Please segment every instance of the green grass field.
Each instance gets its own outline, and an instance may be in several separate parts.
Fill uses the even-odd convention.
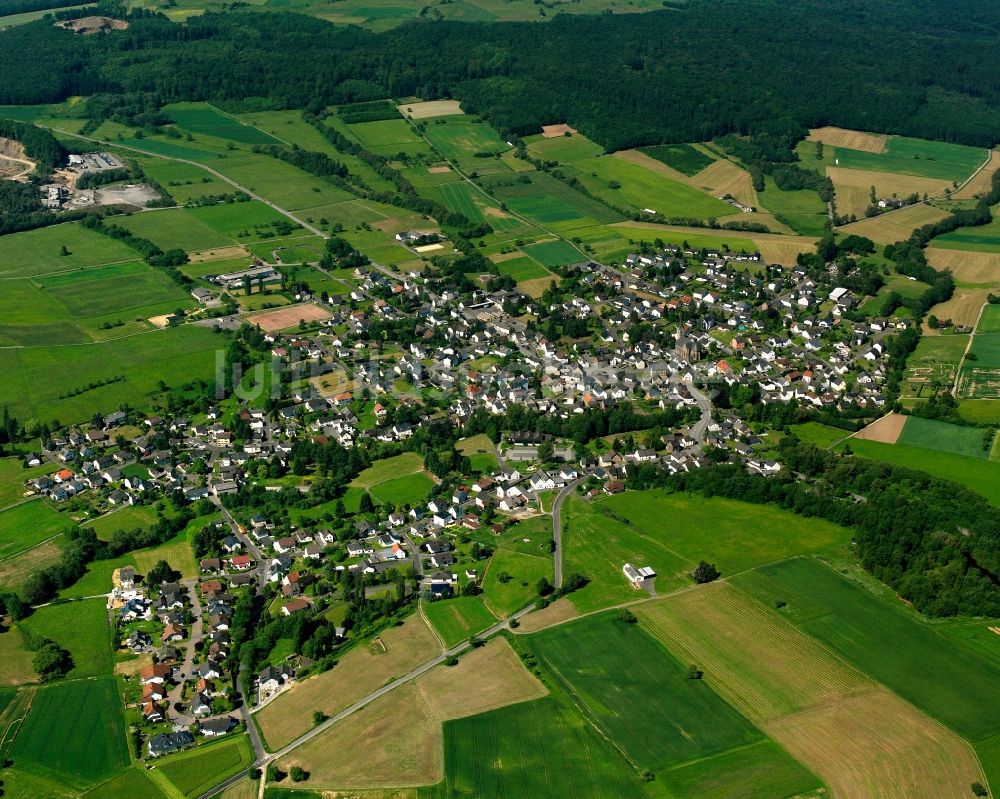
[[[640,151],[688,176],[693,176],[713,163],[714,159],[689,144],[644,147]]]
[[[939,478],[957,482],[982,495],[994,506],[1000,507],[1000,463],[943,452],[901,445],[855,439],[849,440],[850,447],[855,456],[863,457],[925,472]]]
[[[831,162],[836,158],[842,168],[891,172],[956,181],[963,181],[986,160],[987,154],[983,149],[947,143],[893,136],[888,139],[885,153],[873,153],[843,148],[828,148],[827,160]]]
[[[403,119],[393,119],[347,125],[350,131],[361,143],[365,148],[373,152],[384,155],[393,155],[402,150],[410,154],[422,151],[428,151],[427,145],[413,130],[408,122]]]
[[[245,144],[278,144],[276,139],[264,132],[240,122],[205,103],[175,103],[164,108],[165,112],[178,127],[195,134],[202,134]]]
[[[725,203],[688,185],[670,179],[631,162],[609,157],[601,157],[578,162],[574,165],[580,172],[577,176],[592,193],[616,206],[628,205],[637,210],[649,208],[666,217],[689,218],[705,218],[729,215],[733,209]],[[620,188],[610,188],[612,182],[620,183]]]
[[[551,274],[534,260],[526,256],[520,256],[497,263],[497,269],[503,275],[509,276],[518,282],[543,278]]]
[[[363,471],[352,481],[352,485],[363,488],[369,488],[377,484],[403,476],[422,471],[424,467],[423,458],[416,453],[407,452],[400,455],[378,461]]]
[[[849,431],[815,422],[807,422],[790,426],[791,431],[803,442],[813,444],[818,447],[825,448],[848,435]]]
[[[138,505],[140,506],[127,506],[104,515],[84,525],[93,529],[98,538],[105,541],[110,540],[111,534],[119,530],[128,530],[138,527],[150,526],[156,521],[157,515],[154,507]]]
[[[418,472],[406,476],[390,479],[372,486],[369,492],[376,501],[381,504],[390,503],[398,506],[407,505],[416,505],[426,500],[434,484],[433,479],[425,472]]]
[[[57,467],[53,464],[44,463],[40,466],[27,468],[24,467],[21,458],[14,456],[0,459],[0,510],[24,499],[24,481],[56,471]]]
[[[532,157],[543,160],[550,160],[571,164],[575,162],[599,156],[604,153],[603,147],[591,141],[581,134],[575,134],[569,137],[565,136],[546,138],[540,135],[526,138],[527,150]]]
[[[42,541],[65,532],[75,525],[69,517],[56,511],[45,500],[35,499],[7,509],[0,512],[0,558],[6,558],[36,545]]]
[[[1000,218],[994,217],[993,221],[986,225],[974,227],[964,227],[935,238],[932,243],[933,245],[953,249],[988,252],[1000,252]]]
[[[426,602],[422,605],[423,611],[431,625],[444,641],[446,647],[450,648],[491,626],[496,620],[478,596],[466,596],[431,602]]]
[[[424,135],[445,158],[451,160],[473,159],[472,163],[480,159],[474,159],[475,154],[480,152],[499,153],[509,148],[506,142],[502,140],[497,132],[487,124],[473,117],[461,116],[442,117],[427,123]]]
[[[138,767],[134,767],[127,770],[113,779],[94,788],[83,795],[82,799],[134,799],[138,797],[145,799],[169,799],[157,783],[149,777],[145,771]]]
[[[959,426],[940,421],[911,416],[907,420],[896,443],[900,445],[916,447],[968,457],[985,459],[989,457],[992,437],[984,443],[984,430],[979,428]]]
[[[250,765],[253,758],[245,735],[202,746],[157,762],[157,769],[168,778],[181,793],[188,797],[196,797],[208,789]]]
[[[769,175],[765,180],[765,190],[759,193],[759,199],[762,206],[777,215],[778,220],[786,224],[802,236],[819,236],[823,234],[827,216],[827,208],[816,192],[811,190],[784,191],[778,188],[773,179]]]
[[[499,618],[504,618],[527,605],[537,598],[537,584],[540,578],[553,579],[553,562],[551,558],[517,551],[503,547],[496,549],[483,578],[484,600],[490,611]],[[500,579],[505,574],[511,577],[506,580]]]
[[[601,202],[588,197],[548,174],[540,172],[529,172],[521,176],[527,178],[527,182],[523,183],[508,176],[486,177],[480,182],[489,192],[516,212],[541,225],[550,225],[554,223],[572,223],[572,227],[583,227],[598,223],[605,224],[622,221],[624,217]]]
[[[30,771],[36,769],[43,775],[50,775],[79,790],[111,776],[125,768],[129,761],[120,701],[113,679],[78,681],[40,689],[36,694],[29,713],[18,733],[11,750],[11,757],[19,767]]]
[[[803,630],[919,708],[970,740],[975,742],[1000,732],[1000,722],[995,687],[1000,681],[1000,667],[955,640],[944,636],[895,600],[875,594],[867,585],[843,576],[814,559],[798,558],[759,568],[735,578],[732,582],[772,608],[778,598],[787,603],[779,612]]]
[[[135,407],[147,407],[150,394],[157,391],[161,379],[169,386],[178,386],[195,379],[211,379],[214,373],[216,350],[225,348],[229,339],[207,328],[183,326],[79,347],[40,346],[20,349],[0,350],[0,371],[6,378],[0,385],[0,405],[6,405],[21,421],[57,419],[64,424],[89,420],[96,411],[106,413],[126,402]],[[95,382],[121,376],[124,380],[65,396]]]
[[[234,243],[233,238],[213,229],[198,219],[193,209],[177,208],[168,208],[134,214],[116,219],[115,223],[129,230],[139,237],[148,239],[164,250],[178,247],[188,252],[207,250],[228,246]],[[233,205],[248,205],[247,202]]]
[[[241,152],[213,162],[213,168],[240,184],[287,210],[296,210],[334,203],[344,200],[353,199],[354,195],[324,180],[315,177],[288,163],[264,154]],[[241,203],[223,206],[228,208],[245,205]]]
[[[424,190],[424,193],[443,204],[450,211],[464,215],[472,222],[483,222],[485,218],[482,208],[484,206],[492,206],[496,205],[469,183],[463,181],[449,183]]]
[[[71,679],[108,676],[111,672],[113,663],[107,610],[103,598],[51,605],[37,609],[32,615],[20,622],[24,628],[32,633],[52,640],[69,651],[73,659],[74,667],[66,676]]]
[[[606,736],[615,741],[639,768],[658,772],[665,768],[746,745],[763,737],[759,731],[713,691],[706,681],[687,679],[687,666],[674,658],[664,647],[636,625],[620,621],[613,612],[571,622],[531,636],[527,644],[564,687],[587,719],[593,719]]]
[[[577,249],[568,243],[560,240],[528,245],[521,248],[524,253],[547,269],[551,269],[580,262],[586,258]]]
[[[135,316],[128,311],[160,303],[175,303],[177,307],[185,307],[192,304],[191,296],[163,273],[143,263],[137,262],[99,267],[82,271],[58,274],[36,279],[37,283],[49,294],[57,299],[69,311],[67,318],[106,315],[118,313],[127,316]]]
[[[136,252],[120,242],[89,230],[76,223],[67,223],[0,237],[0,277],[30,277],[56,272],[62,272],[99,265],[136,260]],[[65,256],[60,254],[63,245],[70,252]]]
[[[581,799],[631,799],[642,794],[642,790],[629,764],[593,731],[587,723],[552,699],[517,704],[495,711],[444,723],[445,781],[437,790],[421,791],[421,797],[439,799],[458,796],[527,799],[553,795],[554,785],[558,794]]]

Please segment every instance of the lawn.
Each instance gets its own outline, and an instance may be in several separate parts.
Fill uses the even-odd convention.
[[[101,679],[66,683],[38,690],[32,703],[30,712],[19,730],[10,754],[16,764],[29,770],[38,769],[79,790],[113,775],[127,766],[129,761],[120,700],[113,679]]]
[[[887,444],[853,438],[848,442],[854,455],[925,472],[939,478],[954,481],[983,496],[996,507],[1000,507],[1000,463],[943,452],[896,444]]]
[[[697,189],[648,170],[642,166],[617,158],[601,157],[577,162],[574,166],[581,171],[577,176],[592,193],[614,206],[629,205],[636,210],[651,209],[664,217],[689,218],[704,218],[722,216],[732,213],[731,206]],[[612,188],[616,183],[621,187]]]
[[[963,181],[986,160],[987,153],[984,149],[940,142],[894,136],[888,139],[885,153],[874,153],[837,147],[834,156],[827,155],[828,160],[836,159],[839,166],[844,168],[899,173],[956,181]]]
[[[50,605],[38,609],[20,623],[28,632],[48,638],[68,650],[72,656],[74,667],[66,676],[71,679],[90,677],[103,677],[111,673],[113,663],[108,613],[104,599],[90,599]]]
[[[483,578],[484,601],[488,609],[499,618],[504,618],[529,604],[538,597],[537,585],[540,578],[553,579],[553,560],[549,557],[527,554],[502,547],[494,553]]]
[[[69,530],[75,525],[69,517],[56,511],[45,500],[35,499],[7,509],[0,512],[0,558],[6,558],[36,545],[42,541]]]
[[[497,619],[487,610],[479,596],[466,596],[423,603],[423,610],[430,624],[445,642],[446,647],[450,648],[491,626]]]
[[[406,452],[397,456],[377,461],[358,475],[352,482],[352,486],[364,488],[370,488],[375,485],[392,479],[422,471],[424,467],[423,459],[418,453]]]
[[[196,797],[208,789],[250,765],[254,758],[245,735],[202,746],[190,751],[157,761],[157,769],[168,778],[181,793],[188,797]]]
[[[580,718],[552,698],[509,706],[503,709],[444,723],[445,781],[437,790],[420,793],[429,797],[503,797],[507,799],[531,799],[554,795],[552,786],[558,786],[556,793],[576,799],[633,799],[643,793],[636,775],[627,762]]]
[[[122,243],[98,233],[88,230],[77,223],[66,223],[0,237],[0,277],[28,277],[55,272],[62,272],[104,264],[135,260],[136,252]],[[70,254],[64,256],[60,254],[64,245]]]
[[[593,719],[607,737],[616,742],[639,768],[657,772],[669,766],[723,752],[762,739],[760,732],[714,692],[705,680],[689,680],[686,666],[636,624],[626,623],[611,612],[565,624],[531,636],[527,644],[581,708],[584,718]]]
[[[428,473],[423,471],[384,481],[371,487],[368,491],[376,501],[381,504],[390,503],[399,507],[406,505],[415,506],[420,504],[426,500],[435,483]]]
[[[896,444],[933,450],[968,457],[985,459],[989,457],[993,436],[985,437],[986,431],[980,428],[962,426],[914,416],[910,416],[906,421]]]
[[[523,246],[522,251],[532,259],[548,269],[581,262],[587,259],[575,247],[564,241],[558,240]],[[548,272],[536,276],[542,278],[548,276]],[[532,279],[523,276],[521,280]],[[502,270],[503,264],[498,267]]]
[[[779,598],[788,604],[780,612],[790,621],[908,701],[973,742],[1000,732],[1000,705],[995,688],[1000,682],[1000,667],[958,641],[945,636],[919,619],[899,602],[878,595],[859,582],[843,576],[814,559],[800,558],[764,567],[736,578],[734,583],[770,606]]]

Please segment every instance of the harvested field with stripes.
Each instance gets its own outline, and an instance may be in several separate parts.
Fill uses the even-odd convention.
[[[952,199],[973,199],[978,195],[989,191],[994,173],[1000,169],[1000,151],[994,149],[991,153],[990,162],[964,185],[952,194]]]
[[[725,582],[719,582],[636,607],[635,612],[645,628],[688,662],[697,663],[705,672],[705,679],[722,695],[752,720],[760,721],[796,712],[873,687],[873,683],[859,672],[838,660],[822,646]]]
[[[892,211],[872,218],[839,227],[838,232],[847,235],[853,234],[867,237],[879,244],[889,244],[906,239],[918,228],[941,220],[948,216],[948,212],[934,206],[920,203],[896,211]]]
[[[742,203],[750,206],[757,207],[759,203],[750,175],[744,170],[727,160],[719,160],[692,177],[689,181],[695,186],[704,189],[714,196],[719,197],[729,194]]]
[[[857,215],[860,219],[871,204],[871,186],[875,187],[878,199],[885,199],[893,196],[903,199],[915,193],[922,197],[925,193],[931,197],[939,196],[951,185],[951,181],[895,173],[852,169],[833,166],[827,166],[826,175],[833,181],[836,194],[837,211],[842,215]]]
[[[888,137],[884,134],[874,134],[850,130],[832,126],[828,126],[809,130],[808,140],[822,142],[826,145],[875,153],[881,153],[885,151]]]
[[[966,283],[979,284],[1000,284],[1000,253],[977,252],[928,247],[926,251],[928,262],[935,268],[940,270],[947,269],[951,271],[956,280]]]

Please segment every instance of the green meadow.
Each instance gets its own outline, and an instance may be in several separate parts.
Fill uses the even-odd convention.
[[[499,618],[504,618],[529,604],[538,597],[537,585],[541,578],[553,580],[553,562],[551,556],[536,554],[528,554],[501,546],[494,553],[482,579],[483,595],[487,608]]]
[[[51,639],[70,652],[75,667],[66,676],[71,679],[106,676],[111,674],[113,664],[112,660],[111,637],[105,598],[98,598],[51,605],[37,609],[20,624],[31,633]]]
[[[165,112],[178,127],[195,134],[202,134],[250,145],[259,144],[278,144],[277,140],[263,131],[243,123],[205,103],[175,103],[164,108]]]
[[[42,541],[65,532],[73,527],[74,523],[69,517],[54,510],[44,499],[34,499],[0,511],[0,558],[6,558],[36,545]]]
[[[995,703],[988,699],[996,695],[995,687],[1000,683],[1000,666],[922,621],[899,601],[874,592],[870,586],[839,573],[813,558],[799,558],[765,566],[738,576],[732,582],[772,608],[779,599],[786,604],[777,612],[911,703],[973,742],[1000,732],[1000,720]]]
[[[956,181],[963,181],[986,160],[987,152],[983,149],[961,145],[895,136],[888,138],[885,153],[873,153],[839,147],[833,149],[839,166],[844,168],[890,172]],[[828,153],[827,159],[832,160]]]
[[[63,272],[100,265],[136,260],[136,252],[120,242],[89,230],[76,223],[66,223],[0,237],[0,277],[30,277],[56,272]],[[60,249],[65,246],[69,255],[62,255]]]
[[[468,639],[472,635],[489,628],[496,620],[478,596],[462,596],[449,599],[444,599],[431,602],[425,602],[422,606],[423,612],[430,624],[443,640],[446,647],[450,648]]]
[[[933,450],[968,457],[985,459],[989,458],[992,436],[987,439],[984,435],[987,431],[980,428],[962,426],[914,416],[909,416],[905,423],[896,444]]]

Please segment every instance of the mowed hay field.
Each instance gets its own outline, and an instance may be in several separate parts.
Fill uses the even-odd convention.
[[[993,174],[1000,169],[1000,151],[994,149],[990,155],[990,160],[986,167],[978,172],[958,190],[952,193],[952,199],[973,199],[978,195],[989,191],[992,183]]]
[[[338,723],[279,762],[284,771],[297,764],[310,771],[310,786],[326,788],[377,788],[426,785],[438,782],[443,776],[442,722],[490,711],[516,703],[539,699],[547,694],[545,687],[527,671],[505,640],[495,639],[486,645],[465,654],[454,667],[439,666],[373,702],[357,713]]]
[[[895,444],[909,418],[900,414],[890,413],[867,426],[851,438],[881,442],[888,444]]]
[[[828,126],[810,130],[807,139],[811,141],[821,142],[829,146],[845,148],[874,153],[881,153],[885,151],[888,137],[884,134],[874,134],[850,130],[832,126]]]
[[[943,726],[934,723],[888,691],[881,689],[766,723],[763,728],[801,762],[808,764],[823,778],[835,797],[869,797],[881,799],[937,799],[968,796],[970,783],[983,780],[981,769],[971,747]]]
[[[635,611],[643,626],[686,662],[695,663],[705,671],[705,679],[714,689],[751,719],[758,722],[790,714],[874,688],[872,681],[835,657],[826,649],[726,582],[717,582],[663,599],[636,606]]]
[[[439,654],[441,649],[438,639],[418,614],[408,618],[402,626],[390,628],[380,635],[381,646],[370,646],[363,642],[348,652],[333,669],[307,679],[284,692],[257,713],[256,718],[270,748],[280,748],[312,728],[312,712],[318,709],[331,716],[395,678],[399,677]]]
[[[946,269],[951,271],[956,279],[966,283],[994,285],[1000,283],[1000,253],[977,252],[928,247],[925,252],[928,262],[937,269],[942,270]]]
[[[834,183],[838,212],[843,215],[854,214],[862,218],[867,207],[871,205],[870,190],[874,185],[878,199],[883,199],[893,196],[904,198],[915,193],[922,196],[926,194],[932,197],[943,194],[945,189],[951,186],[951,182],[946,180],[893,173],[850,169],[834,166],[827,166],[826,174]]]
[[[753,187],[752,180],[748,173],[728,160],[720,159],[691,178],[691,182],[696,186],[703,188],[715,197],[721,197],[727,194],[731,195],[741,203],[755,207],[759,205],[757,194]]]
[[[948,216],[948,212],[934,206],[920,203],[898,210],[843,226],[836,230],[845,235],[856,235],[868,237],[879,244],[888,244],[908,238],[914,230],[928,224],[932,224]]]
[[[929,312],[942,320],[950,320],[957,325],[962,325],[970,328],[976,325],[981,310],[987,299],[990,289],[957,287],[951,299],[933,306]]]

